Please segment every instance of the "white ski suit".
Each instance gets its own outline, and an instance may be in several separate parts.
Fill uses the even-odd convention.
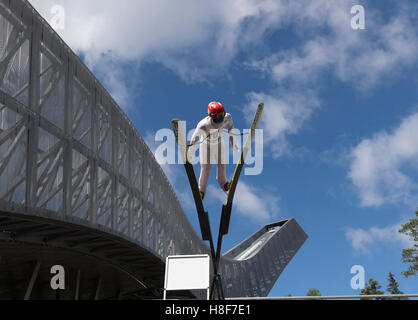
[[[217,180],[221,188],[223,189],[225,184],[228,182],[226,176],[225,147],[222,136],[223,129],[227,128],[229,134],[234,127],[231,115],[227,112],[223,122],[217,124],[208,116],[199,122],[193,135],[191,141],[192,146],[190,147],[189,152],[194,155],[200,137],[202,139],[202,143],[200,145],[200,160],[201,168],[199,182],[199,187],[200,191],[206,194],[206,187],[209,177],[212,163],[217,164]],[[235,146],[234,137],[230,134],[230,142],[233,147]]]

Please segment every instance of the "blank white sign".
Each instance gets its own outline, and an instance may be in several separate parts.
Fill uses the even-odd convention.
[[[166,260],[165,285],[165,290],[190,290],[205,289],[209,288],[210,274],[210,259],[209,255],[189,255],[187,256],[168,256]]]

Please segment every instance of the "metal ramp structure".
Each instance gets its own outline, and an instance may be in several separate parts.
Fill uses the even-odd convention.
[[[0,299],[137,299],[160,298],[162,294],[165,258],[169,255],[210,254],[209,248],[190,224],[172,187],[143,139],[127,117],[95,77],[47,23],[26,0],[0,0]],[[221,257],[219,269],[223,279],[226,297],[266,296],[283,270],[308,237],[293,218],[265,227]],[[63,265],[66,272],[66,290],[54,291],[50,287],[52,265]],[[184,296],[193,297],[189,291]]]

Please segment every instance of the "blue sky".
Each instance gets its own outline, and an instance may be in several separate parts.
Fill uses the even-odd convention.
[[[409,220],[418,206],[418,54],[417,4],[413,1],[372,0],[334,1],[263,1],[241,0],[201,2],[191,1],[144,1],[124,0],[124,6],[113,0],[90,1],[72,0],[31,0],[33,4],[49,22],[52,18],[51,7],[58,4],[65,8],[65,28],[56,30],[74,51],[78,53],[125,111],[140,133],[155,151],[158,144],[153,140],[157,130],[170,127],[171,118],[186,120],[190,130],[204,117],[210,100],[221,101],[232,115],[236,128],[248,128],[256,103],[265,101],[265,110],[260,126],[264,131],[264,170],[259,176],[242,176],[231,221],[230,232],[224,239],[224,250],[229,249],[269,222],[294,217],[310,237],[279,278],[269,296],[304,295],[309,288],[318,288],[323,295],[358,294],[350,285],[352,265],[363,265],[366,279],[374,278],[386,289],[388,272],[392,272],[404,293],[416,293],[418,289],[417,277],[404,278],[400,273],[408,268],[401,261],[401,250],[411,243],[397,233],[400,224]],[[163,165],[164,170],[182,202],[185,211],[195,228],[199,227],[185,173],[182,165]],[[213,169],[205,205],[210,213],[213,235],[217,234],[222,202]],[[350,9],[360,3],[365,9],[366,30],[352,30]],[[228,177],[232,176],[234,168],[232,164],[227,167]]]

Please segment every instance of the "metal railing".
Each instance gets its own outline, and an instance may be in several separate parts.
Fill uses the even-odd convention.
[[[351,295],[329,296],[297,296],[275,297],[251,297],[231,298],[227,298],[227,300],[337,300],[360,299],[388,299],[411,298],[418,298],[418,294],[387,294],[385,295]]]

